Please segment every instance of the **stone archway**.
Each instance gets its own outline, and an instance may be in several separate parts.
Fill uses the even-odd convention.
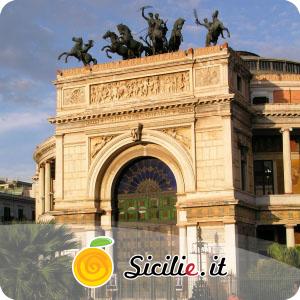
[[[114,138],[100,150],[94,159],[89,169],[87,191],[90,201],[96,201],[96,206],[105,212],[105,216],[101,218],[102,224],[109,225],[111,214],[112,187],[115,180],[116,176],[123,166],[133,159],[140,157],[151,156],[159,159],[169,166],[175,177],[177,186],[177,193],[182,195],[188,192],[194,192],[196,184],[194,169],[194,165],[190,153],[176,140],[162,132],[150,130],[144,130],[142,138],[139,143],[133,142],[130,133],[126,133]]]
[[[129,268],[128,261],[132,256],[137,254],[142,255],[146,258],[151,255],[155,261],[165,261],[166,255],[179,254],[179,246],[178,227],[176,226],[177,214],[176,208],[177,196],[177,186],[175,177],[171,170],[166,163],[157,158],[149,156],[143,156],[133,159],[126,164],[116,175],[112,188],[112,214],[113,236],[117,246],[114,250],[115,269],[119,282],[118,296],[121,298],[142,299],[146,299],[150,298],[154,291],[145,287],[149,287],[149,278],[141,278],[136,281],[131,282],[123,278],[122,273]],[[156,296],[163,299],[166,298],[166,284],[169,285],[169,290],[174,289],[173,282],[164,280],[157,278],[155,284]],[[132,290],[139,291],[138,294],[133,295]]]
[[[147,289],[140,287],[149,283],[140,280],[131,282],[127,280],[123,281],[122,272],[122,268],[126,266],[128,270],[128,261],[132,254],[143,253],[144,255],[148,253],[153,255],[155,259],[163,261],[166,254],[178,254],[178,229],[176,225],[177,214],[175,206],[178,194],[182,195],[195,190],[195,177],[193,163],[190,153],[176,140],[162,132],[150,130],[144,130],[141,141],[137,142],[133,141],[129,132],[114,138],[99,151],[91,165],[89,173],[88,186],[88,193],[91,200],[95,199],[97,207],[101,209],[104,213],[101,217],[101,226],[105,231],[107,235],[112,235],[116,240],[116,244],[113,250],[114,257],[118,259],[116,271],[118,275],[119,284],[123,286],[122,291],[126,291],[126,295],[121,295],[135,299],[151,297],[150,294],[140,294],[134,295],[129,292],[135,289],[145,293]],[[173,190],[175,197],[172,204],[174,209],[174,216],[172,220],[163,220],[161,223],[157,222],[135,222],[139,225],[145,224],[147,228],[125,227],[112,228],[115,214],[118,207],[114,207],[114,192],[118,184],[118,180],[124,169],[138,159],[144,159],[150,157],[156,159],[168,167],[173,176],[177,187]],[[175,289],[174,282],[159,279],[154,285],[160,286],[161,298],[166,298],[166,294]],[[118,251],[122,251],[124,255],[121,259],[118,255]],[[139,253],[136,249],[135,246],[139,247]],[[171,212],[167,209],[167,214]],[[160,213],[157,209],[155,213]],[[164,251],[154,251],[162,249]],[[136,210],[140,209],[139,205]]]
[[[112,218],[114,227],[117,228],[114,236],[122,246],[120,251],[116,251],[115,256],[119,265],[124,262],[126,266],[129,259],[135,252],[142,254],[149,252],[157,259],[163,259],[166,254],[178,252],[178,230],[176,226],[177,212],[176,213],[177,187],[175,177],[170,169],[165,163],[158,159],[150,156],[145,156],[134,159],[124,166],[117,176],[112,192],[113,196],[112,201]],[[136,235],[144,237],[141,239],[136,239]],[[156,242],[159,235],[159,243]]]

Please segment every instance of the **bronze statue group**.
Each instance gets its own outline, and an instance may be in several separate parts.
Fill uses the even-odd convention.
[[[167,25],[167,21],[160,18],[159,14],[150,12],[146,15],[144,10],[151,8],[150,6],[141,7],[142,17],[148,22],[148,30],[145,37],[140,36],[140,42],[134,38],[131,31],[128,26],[121,24],[117,25],[117,28],[119,35],[112,31],[108,31],[103,35],[103,39],[110,40],[110,45],[104,46],[101,50],[106,52],[107,57],[112,58],[111,54],[117,54],[121,56],[123,60],[140,57],[144,54],[146,56],[178,51],[183,40],[182,30],[186,19],[179,18],[175,21],[169,39],[167,37],[168,28]],[[219,13],[217,9],[213,14],[211,23],[206,17],[201,23],[198,18],[197,11],[194,9],[195,22],[197,25],[204,26],[207,30],[205,47],[217,44],[220,35],[224,38],[223,32],[226,31],[229,38],[230,36],[229,31],[218,18]],[[91,56],[88,52],[94,45],[94,41],[89,39],[88,43],[83,43],[83,39],[80,37],[73,37],[72,40],[75,43],[72,49],[68,52],[61,53],[58,59],[61,59],[64,55],[66,64],[69,56],[75,57],[85,65],[90,65],[90,63],[97,64],[97,60]]]

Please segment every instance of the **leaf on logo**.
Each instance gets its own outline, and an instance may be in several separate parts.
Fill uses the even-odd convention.
[[[92,240],[90,244],[90,247],[103,247],[111,245],[115,242],[114,241],[112,238],[108,237],[100,236],[102,237],[98,237]]]

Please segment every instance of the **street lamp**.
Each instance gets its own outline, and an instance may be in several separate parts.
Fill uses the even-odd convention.
[[[207,254],[208,252],[208,246],[206,242],[203,242],[203,240],[201,234],[201,228],[198,224],[197,229],[197,240],[196,242],[192,244],[192,250],[191,254],[196,254],[197,256],[197,264],[199,267],[200,273],[202,272],[202,254]],[[199,278],[201,275],[201,274],[199,274]]]
[[[267,187],[267,194],[270,194],[269,190],[270,184],[270,179],[272,174],[272,170],[268,167],[265,168],[265,172]],[[273,191],[272,192],[273,194]]]

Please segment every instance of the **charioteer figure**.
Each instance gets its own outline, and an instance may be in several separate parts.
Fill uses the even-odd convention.
[[[145,16],[145,9],[147,8],[151,8],[151,6],[145,6],[141,8],[142,13],[142,17],[148,22],[148,33],[146,37],[142,38],[152,50],[153,54],[158,54],[168,52],[166,34],[168,30],[167,25],[166,27],[166,22],[160,18],[159,14],[157,13],[156,13],[153,18],[153,13],[148,14],[149,18]]]
[[[128,59],[141,57],[143,53],[146,56],[178,51],[183,40],[182,31],[185,20],[182,18],[178,18],[174,23],[170,38],[167,40],[167,31],[168,33],[167,21],[163,20],[158,13],[153,13],[151,12],[146,15],[145,10],[152,7],[150,6],[145,6],[140,9],[143,17],[148,22],[147,35],[144,37],[139,37],[144,43],[137,41],[134,37],[134,35],[128,26],[124,24],[118,24],[117,27],[118,33],[108,31],[103,35],[103,39],[110,40],[110,45],[103,46],[102,51],[105,51],[108,58],[112,58],[111,53],[115,53],[121,56],[124,60]]]
[[[230,33],[229,31],[218,18],[219,12],[218,10],[215,11],[212,16],[212,22],[209,22],[207,18],[203,19],[203,23],[199,21],[198,15],[196,10],[194,10],[195,19],[195,23],[198,25],[203,26],[208,30],[206,37],[206,44],[205,42],[206,47],[212,46],[211,45],[211,44],[215,46],[217,43],[220,35],[222,36],[221,37],[225,39],[223,32],[226,31],[227,33],[227,37],[230,38]]]
[[[148,13],[148,17],[145,16],[145,10],[146,8],[150,8],[150,6],[145,6],[141,8],[142,12],[142,17],[147,21],[148,25],[148,33],[145,38],[145,40],[150,42],[151,38],[155,25],[156,21],[153,16],[153,14],[152,12]]]

